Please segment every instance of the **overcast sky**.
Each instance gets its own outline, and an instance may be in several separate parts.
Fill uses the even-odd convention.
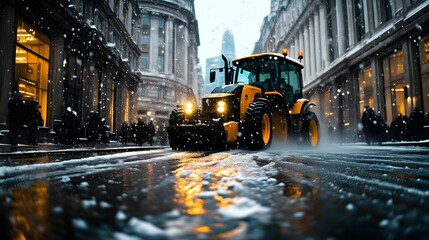
[[[217,56],[221,54],[222,37],[225,30],[230,29],[234,36],[236,55],[238,57],[250,54],[254,47],[255,42],[259,39],[260,33],[260,28],[264,17],[268,15],[270,10],[270,0],[195,0],[196,19],[198,20],[199,29],[200,45],[198,49],[200,61],[203,68],[203,73],[205,70],[205,64],[206,58]]]

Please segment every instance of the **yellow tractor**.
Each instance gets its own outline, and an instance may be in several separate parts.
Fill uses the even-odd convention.
[[[288,140],[304,142],[307,146],[317,147],[319,140],[319,124],[316,114],[309,109],[315,105],[302,96],[303,81],[301,72],[304,66],[300,62],[303,56],[301,51],[298,55],[299,61],[287,56],[287,50],[283,50],[282,53],[265,53],[252,55],[232,60],[232,67],[225,56],[221,55],[224,61],[224,68],[210,69],[210,82],[217,81],[216,73],[224,73],[225,84],[216,88],[202,99],[201,108],[197,108],[196,103],[188,103],[180,106],[172,111],[167,129],[169,141],[171,148],[177,150],[210,150],[224,148],[246,147],[254,150],[267,148],[274,140],[282,145],[287,144]]]

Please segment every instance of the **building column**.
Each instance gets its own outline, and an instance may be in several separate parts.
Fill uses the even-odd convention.
[[[305,69],[304,67],[305,75],[304,80],[305,82],[309,82],[311,73],[311,69],[310,62],[311,57],[309,57],[308,58],[306,54],[308,54],[311,56],[310,47],[310,42],[309,35],[310,37],[309,30],[309,24],[307,23],[303,25],[304,31],[304,51],[303,51],[305,55],[304,57],[304,61]]]
[[[310,67],[311,65],[310,74],[311,76],[315,74],[317,72],[316,69],[316,58],[314,54],[315,52],[315,33],[314,22],[312,17],[309,17],[309,48],[310,46],[309,52],[311,56],[310,59]],[[309,78],[308,80],[310,80]]]
[[[192,81],[193,79],[187,74],[189,74],[188,70],[189,56],[189,50],[188,52],[189,44],[189,31],[188,27],[185,27],[184,36],[185,37],[184,42],[184,50],[183,48],[184,54],[183,53],[184,58],[183,69],[184,73],[183,75],[185,79],[188,79],[188,83],[187,86],[191,86],[193,85]]]
[[[300,50],[299,33],[299,32],[297,32],[294,37],[294,48],[292,57],[295,58],[297,57],[298,50],[299,52]]]
[[[372,2],[374,0],[363,0],[364,14],[365,29],[365,33],[373,31],[374,25],[373,13]]]
[[[165,73],[168,74],[173,74],[173,68],[172,63],[169,59],[173,58],[173,43],[174,45],[173,38],[173,27],[174,27],[173,23],[173,19],[170,17],[168,17],[166,23],[165,40],[166,44],[165,49]]]
[[[337,25],[337,29],[338,37],[337,35],[338,45],[338,56],[341,56],[345,51],[346,46],[345,45],[345,35],[345,28],[344,24],[343,20],[346,18],[344,18],[344,14],[345,14],[343,10],[344,8],[343,4],[344,4],[343,0],[336,0],[336,7],[337,19],[336,23]]]
[[[151,15],[150,22],[150,33],[149,62],[149,71],[152,72],[157,72],[157,68],[158,50],[158,20],[158,16],[154,15]]]
[[[356,29],[355,20],[354,15],[355,17],[354,10],[353,1],[351,0],[346,0],[347,8],[348,30],[348,36],[345,36],[349,38],[349,45],[352,46],[356,43]]]
[[[299,29],[299,50],[297,51],[305,51],[304,46],[304,29]],[[302,74],[303,74],[304,80],[306,76],[305,75],[305,70],[304,70]],[[305,69],[307,68],[303,68]]]
[[[51,49],[50,72],[51,80],[48,85],[48,107],[46,123],[49,124],[49,127],[53,127],[54,121],[56,119],[61,119],[62,115],[65,112],[61,103],[63,102],[64,82],[63,82],[65,75],[65,67],[68,63],[67,62],[66,55],[67,50],[64,48],[65,44],[64,33],[58,33],[52,38],[51,45]]]
[[[315,42],[315,49],[313,55],[313,56],[315,59],[315,72],[317,73],[320,71],[321,67],[321,61],[322,63],[321,54],[321,46],[320,27],[319,12],[320,11],[316,10],[313,15],[314,21]]]
[[[15,69],[15,60],[16,38],[16,27],[17,27],[15,19],[15,6],[6,0],[0,5],[0,50],[1,54],[0,61],[0,82],[1,86],[0,93],[0,124],[7,122],[8,107],[7,107],[9,95],[13,88]]]
[[[414,77],[414,72],[413,65],[415,64],[419,64],[419,62],[413,62],[412,58],[414,57],[415,59],[415,51],[412,51],[412,49],[409,43],[408,43],[410,40],[406,41],[403,41],[401,45],[402,45],[403,60],[404,71],[404,82],[407,89],[408,98],[405,98],[406,104],[406,114],[408,117],[416,106],[416,96],[419,96],[421,91],[420,92],[420,88],[417,94],[415,85],[420,85],[419,77]],[[417,84],[414,84],[415,81],[417,81]],[[422,109],[421,105],[419,109]],[[411,56],[413,57],[408,57]]]
[[[322,69],[326,68],[330,63],[329,58],[329,48],[325,46],[328,46],[327,21],[326,9],[323,5],[319,5],[321,6],[319,10],[320,24],[320,40],[321,46],[323,46],[321,49],[321,56],[322,62],[321,60],[322,65]]]

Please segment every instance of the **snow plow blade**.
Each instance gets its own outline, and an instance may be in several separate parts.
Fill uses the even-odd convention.
[[[180,124],[182,125],[168,126],[167,130],[170,146],[173,150],[207,150],[224,149],[228,148],[226,137],[226,133],[222,124]]]

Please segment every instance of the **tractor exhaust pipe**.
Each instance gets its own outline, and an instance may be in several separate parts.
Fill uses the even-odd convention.
[[[231,78],[230,80],[229,70],[228,61],[226,57],[222,53],[222,58],[224,62],[224,66],[225,80],[225,85],[227,85],[231,84]]]

